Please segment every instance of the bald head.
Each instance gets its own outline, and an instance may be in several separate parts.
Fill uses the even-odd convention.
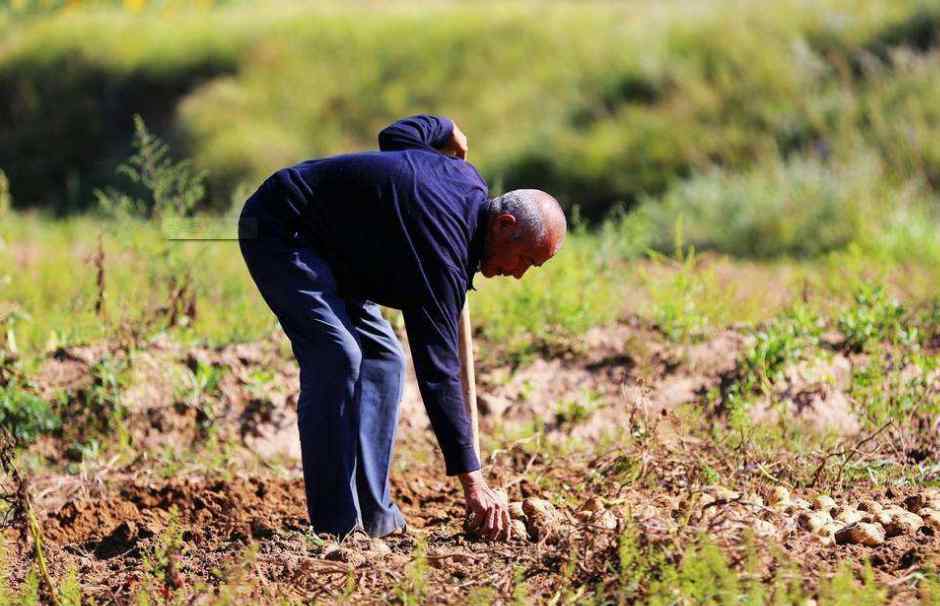
[[[543,242],[548,239],[560,246],[564,239],[566,232],[566,221],[563,211],[555,198],[546,192],[535,189],[521,189],[510,191],[490,201],[491,216],[496,216],[505,213],[515,217],[519,231],[534,244]]]
[[[481,269],[484,276],[509,275],[520,278],[529,267],[540,265],[557,253],[564,241],[567,229],[565,216],[557,200],[545,192],[534,189],[522,189],[511,191],[491,200],[486,245]]]

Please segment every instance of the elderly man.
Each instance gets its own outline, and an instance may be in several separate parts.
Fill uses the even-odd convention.
[[[458,322],[473,275],[522,277],[529,267],[542,265],[558,251],[566,234],[566,219],[556,200],[542,191],[521,189],[490,200],[486,183],[468,162],[466,137],[450,119],[423,115],[400,120],[379,133],[380,151],[350,154],[307,161],[274,173],[246,202],[239,223],[240,247],[252,278],[290,340],[301,370],[298,418],[308,511],[313,530],[343,536],[358,528],[377,538],[404,528],[405,520],[389,496],[389,471],[403,383],[404,357],[394,332],[381,315],[378,305],[402,309],[420,392],[444,458],[447,474],[460,477],[468,510],[489,539],[509,534],[507,505],[486,485],[474,447],[471,426],[465,409],[459,371]]]

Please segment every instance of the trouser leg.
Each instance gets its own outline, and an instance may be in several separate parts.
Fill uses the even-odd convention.
[[[364,530],[370,535],[378,537],[389,534],[405,526],[405,520],[398,508],[391,501],[389,490],[389,471],[398,422],[404,375],[404,358],[399,341],[389,323],[382,317],[378,306],[371,302],[358,307],[350,307],[350,312],[363,355],[359,379],[359,419],[357,475],[357,491]]]
[[[345,302],[337,294],[336,284],[328,265],[310,248],[284,238],[241,239],[241,249],[250,273],[266,302],[278,318],[291,343],[300,367],[300,394],[298,404],[298,419],[307,504],[312,527],[317,532],[345,535],[361,524],[356,471],[359,428],[358,391],[362,355]],[[261,218],[261,235],[265,236],[265,219]]]

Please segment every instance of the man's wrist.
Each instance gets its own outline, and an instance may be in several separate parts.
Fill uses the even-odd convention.
[[[476,470],[474,471],[458,474],[458,478],[465,491],[476,486],[485,485],[481,470]]]

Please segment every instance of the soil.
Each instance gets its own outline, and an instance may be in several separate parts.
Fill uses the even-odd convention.
[[[877,546],[824,544],[799,526],[794,515],[755,502],[769,499],[774,485],[789,484],[793,496],[810,500],[824,488],[845,503],[871,498],[901,505],[908,493],[891,493],[862,481],[846,482],[836,464],[813,476],[796,454],[762,452],[744,445],[719,444],[693,437],[683,420],[682,407],[704,407],[706,419],[720,411],[709,398],[735,377],[749,338],[731,329],[689,346],[670,343],[654,328],[633,320],[589,332],[573,349],[549,353],[521,367],[493,366],[478,369],[482,433],[505,434],[540,423],[544,444],[525,436],[487,454],[490,482],[502,486],[513,501],[536,496],[552,501],[559,512],[559,530],[538,541],[526,536],[496,545],[475,540],[463,531],[464,511],[458,484],[445,476],[412,375],[407,379],[391,493],[409,522],[407,531],[385,538],[382,546],[355,536],[339,547],[308,532],[296,428],[297,371],[283,337],[219,348],[186,347],[161,338],[132,353],[104,343],[51,353],[33,381],[44,396],[62,395],[85,403],[102,380],[96,365],[106,359],[128,367],[122,427],[133,456],[76,457],[70,440],[82,433],[73,427],[33,445],[30,452],[42,461],[28,485],[41,526],[52,576],[59,579],[75,568],[87,596],[102,604],[131,604],[139,591],[188,596],[187,603],[207,603],[234,590],[243,602],[277,598],[338,600],[349,593],[358,602],[381,603],[410,584],[416,565],[427,562],[430,587],[449,587],[425,596],[430,603],[464,603],[472,590],[487,587],[508,600],[521,577],[529,596],[542,602],[571,587],[616,583],[617,546],[626,529],[669,561],[678,562],[686,548],[707,536],[739,567],[756,540],[761,542],[759,575],[771,575],[780,564],[776,551],[800,567],[810,594],[845,561],[859,569],[868,561],[899,604],[912,596],[908,578],[918,570],[936,565],[940,539],[930,528],[894,537]],[[757,407],[754,418],[776,424],[785,413],[810,431],[837,432],[852,444],[861,427],[845,394],[854,361],[851,354],[836,354],[826,364],[788,369],[785,384],[790,410]],[[935,438],[898,438],[891,428],[867,442],[865,452],[907,460],[938,451]],[[34,553],[13,527],[4,536],[15,546],[12,573],[16,583],[23,579]],[[179,386],[213,367],[220,373],[217,386],[204,392]],[[613,515],[602,524],[579,509],[600,503]],[[585,447],[571,449],[571,437]]]

